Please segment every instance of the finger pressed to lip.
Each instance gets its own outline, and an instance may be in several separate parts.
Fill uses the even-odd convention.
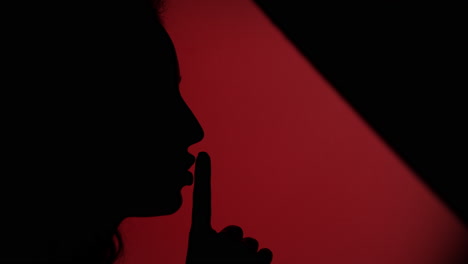
[[[205,152],[200,152],[196,160],[194,175],[193,203],[192,214],[192,228],[206,228],[211,229],[211,163],[209,155]]]

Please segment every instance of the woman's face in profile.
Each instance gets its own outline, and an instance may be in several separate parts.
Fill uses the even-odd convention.
[[[14,109],[25,109],[16,113],[15,129],[19,132],[11,136],[11,150],[18,154],[12,154],[22,172],[18,190],[36,199],[29,199],[32,207],[49,208],[58,214],[73,213],[93,214],[100,211],[121,217],[166,215],[176,212],[182,204],[181,189],[194,181],[188,171],[194,162],[194,156],[188,153],[188,148],[203,139],[203,130],[179,92],[180,75],[176,53],[172,42],[168,34],[155,18],[138,14],[138,16],[121,17],[115,22],[95,25],[85,30],[73,31],[69,38],[53,37],[27,59],[36,63],[38,67],[33,77],[28,77],[32,88],[19,96]],[[60,42],[53,40],[60,38]]]
[[[182,97],[179,91],[180,74],[175,49],[169,36],[160,24],[154,23],[142,27],[130,33],[125,41],[128,45],[117,44],[121,48],[102,56],[102,60],[107,70],[100,73],[99,79],[104,76],[103,85],[107,86],[112,83],[111,88],[104,88],[105,92],[97,99],[95,112],[90,114],[92,122],[99,128],[96,133],[92,133],[92,143],[89,147],[98,170],[95,177],[105,178],[104,187],[97,183],[96,196],[104,189],[113,196],[109,203],[115,205],[118,213],[127,216],[153,216],[171,214],[178,210],[182,203],[181,190],[184,186],[192,184],[193,176],[187,171],[195,161],[194,156],[188,153],[188,147],[203,139],[203,130]]]

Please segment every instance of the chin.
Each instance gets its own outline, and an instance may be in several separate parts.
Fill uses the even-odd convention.
[[[158,216],[169,215],[176,213],[181,207],[183,202],[182,199],[181,195],[179,193],[178,199],[173,200],[171,203],[166,202],[165,206],[164,207],[159,209],[158,211],[159,211],[157,215],[154,216]]]

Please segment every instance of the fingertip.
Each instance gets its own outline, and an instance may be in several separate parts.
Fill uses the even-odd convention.
[[[209,158],[209,154],[207,152],[203,151],[202,151],[198,153],[198,158],[202,157],[203,158]]]
[[[211,165],[211,160],[209,155],[205,152],[199,152],[196,159],[195,170],[196,168],[197,172],[209,172]]]
[[[195,176],[197,179],[197,176],[201,175],[205,175],[201,177],[209,177],[211,173],[211,161],[209,155],[205,152],[199,152],[196,159],[195,168]]]

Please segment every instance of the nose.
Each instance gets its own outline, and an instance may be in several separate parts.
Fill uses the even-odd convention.
[[[204,137],[204,131],[201,125],[196,117],[193,113],[192,111],[184,101],[185,109],[186,107],[187,121],[187,126],[184,130],[186,141],[185,143],[187,148],[192,145],[201,141]]]

